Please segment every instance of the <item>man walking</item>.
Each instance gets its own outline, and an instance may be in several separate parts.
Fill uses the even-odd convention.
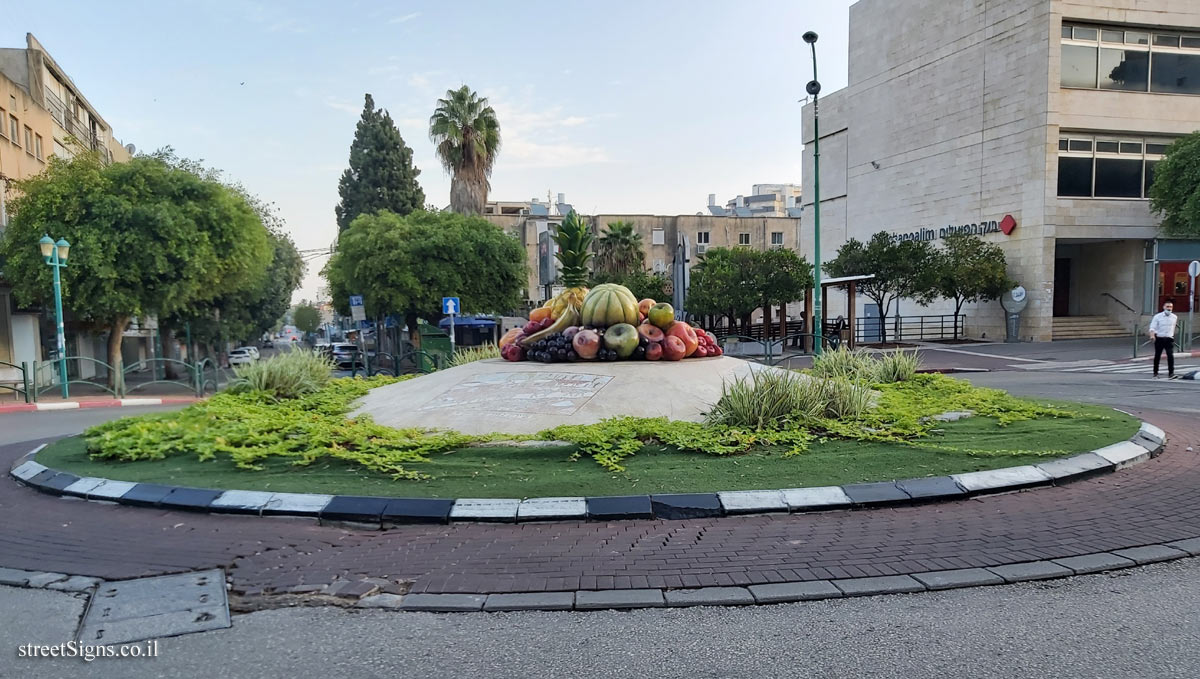
[[[1149,335],[1154,342],[1155,350],[1153,368],[1153,374],[1155,378],[1159,377],[1160,360],[1164,350],[1167,355],[1168,375],[1170,379],[1178,379],[1174,373],[1174,336],[1178,317],[1173,314],[1173,302],[1169,300],[1163,304],[1163,311],[1155,315],[1150,322]]]

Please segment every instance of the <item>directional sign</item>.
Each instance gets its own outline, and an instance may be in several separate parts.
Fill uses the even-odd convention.
[[[360,295],[351,295],[350,300],[351,314],[354,321],[365,321],[365,314],[363,302],[363,297]]]
[[[1193,260],[1189,265],[1188,270],[1190,277],[1195,278],[1200,277],[1200,261]]]
[[[444,314],[453,315],[461,313],[461,305],[458,297],[443,297],[442,302],[442,309]]]

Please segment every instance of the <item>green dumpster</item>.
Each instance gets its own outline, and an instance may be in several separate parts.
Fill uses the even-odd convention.
[[[452,347],[448,333],[433,325],[423,322],[418,325],[420,336],[420,349],[428,355],[418,355],[418,367],[423,372],[429,372],[439,368],[449,366],[452,354]],[[433,365],[429,357],[433,356],[437,363]]]

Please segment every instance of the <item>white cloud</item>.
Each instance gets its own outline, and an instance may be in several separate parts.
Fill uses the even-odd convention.
[[[362,106],[350,103],[332,96],[326,96],[323,102],[325,106],[332,109],[348,113],[357,116],[361,114]]]
[[[569,116],[560,120],[560,124],[565,127],[572,127],[580,125],[588,121],[588,118],[579,116]]]
[[[425,88],[429,86],[430,82],[427,74],[415,73],[408,77],[408,84],[413,87],[420,88]]]
[[[397,24],[404,23],[421,16],[421,12],[414,12],[412,13],[395,17],[391,19],[388,23],[393,24]]]
[[[508,169],[558,168],[611,162],[608,154],[603,147],[580,145],[567,142],[557,143],[541,143],[521,137],[514,137],[510,134],[504,136],[502,148],[497,163]]]
[[[502,138],[502,147],[497,163],[506,168],[557,168],[610,162],[610,157],[604,148],[587,144],[571,138],[570,131],[588,121],[588,117],[565,114],[561,104],[539,109],[532,99],[532,92],[526,89],[519,101],[501,92],[489,98],[500,122]]]

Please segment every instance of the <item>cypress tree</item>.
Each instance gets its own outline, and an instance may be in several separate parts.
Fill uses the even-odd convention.
[[[372,96],[368,92],[365,96],[364,108],[350,149],[349,166],[339,181],[340,203],[334,208],[340,233],[360,214],[373,213],[385,209],[402,216],[424,207],[425,195],[416,178],[421,172],[412,165],[412,150],[406,145],[388,112],[381,108],[376,110]]]

